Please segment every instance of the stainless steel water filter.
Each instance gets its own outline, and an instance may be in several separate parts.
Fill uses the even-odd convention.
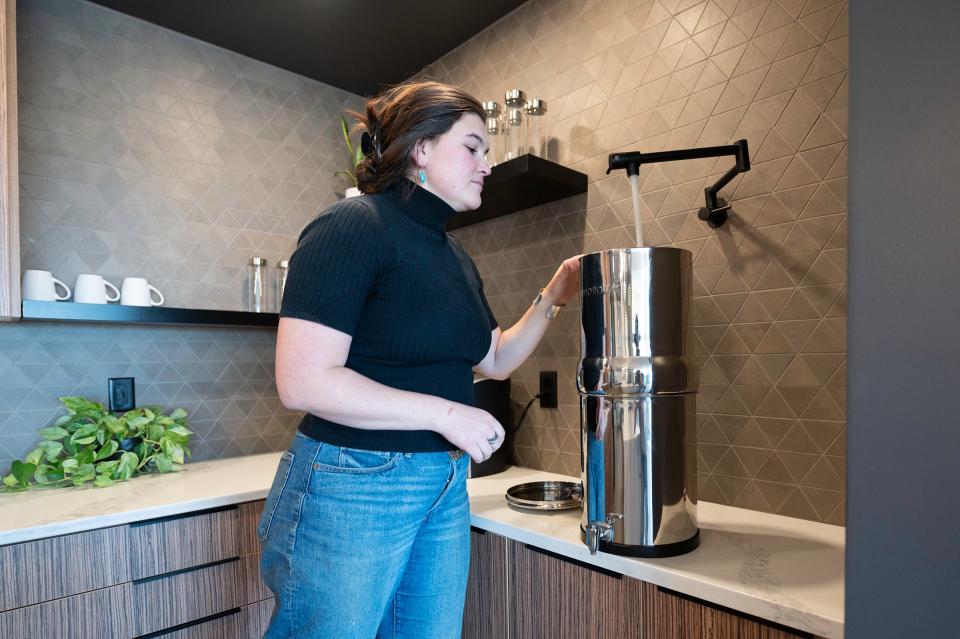
[[[690,316],[692,264],[690,251],[661,247],[608,250],[581,257],[581,309],[582,349],[577,381],[581,402],[581,474],[584,488],[581,532],[592,553],[598,550],[639,557],[663,557],[686,553],[697,547],[699,540],[696,512],[696,439],[695,420],[697,381]]]

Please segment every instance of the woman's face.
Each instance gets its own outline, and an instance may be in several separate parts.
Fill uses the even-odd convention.
[[[483,120],[475,113],[464,114],[444,135],[417,146],[414,159],[415,171],[421,167],[426,173],[426,181],[422,186],[442,199],[457,212],[477,209],[481,203],[481,194],[484,178],[491,173],[485,157],[489,147]],[[415,174],[413,180],[420,183]]]

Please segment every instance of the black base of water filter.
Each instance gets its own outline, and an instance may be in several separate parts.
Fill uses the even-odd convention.
[[[684,541],[667,544],[650,546],[621,544],[604,541],[599,541],[599,550],[612,554],[643,558],[663,558],[677,556],[691,552],[699,546],[700,536],[699,529],[692,537]],[[581,527],[581,538],[586,544],[586,534]]]

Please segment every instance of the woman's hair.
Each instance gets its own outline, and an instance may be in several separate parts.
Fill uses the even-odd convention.
[[[486,115],[480,102],[460,88],[438,82],[427,81],[400,84],[367,101],[363,113],[348,111],[365,130],[362,146],[365,154],[363,160],[356,168],[358,188],[365,193],[377,193],[386,189],[394,180],[407,174],[412,151],[418,142],[437,138],[447,132],[464,114],[473,113],[483,119]]]

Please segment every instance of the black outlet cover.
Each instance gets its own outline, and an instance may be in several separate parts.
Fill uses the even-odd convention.
[[[541,371],[539,387],[540,400],[539,404],[541,408],[558,408],[557,371]]]
[[[112,412],[122,412],[131,410],[136,406],[135,395],[135,386],[133,377],[126,377],[124,378],[108,378],[108,394],[109,410]]]

